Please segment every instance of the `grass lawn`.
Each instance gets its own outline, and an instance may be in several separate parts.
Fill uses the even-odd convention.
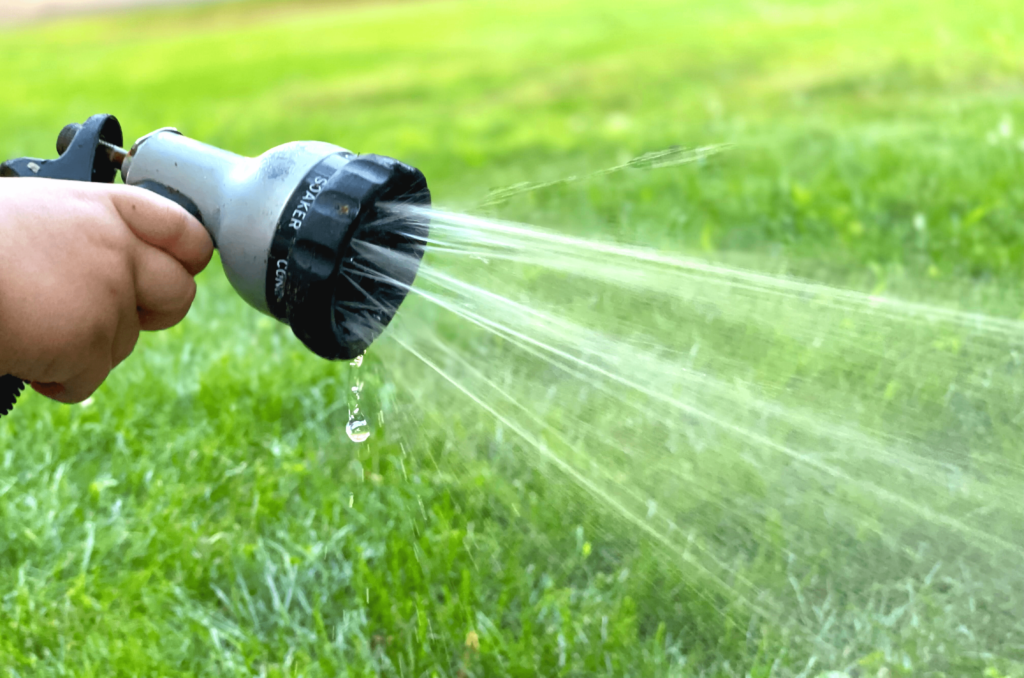
[[[13,676],[498,676],[607,676],[932,675],[1024,676],[1024,612],[987,603],[1000,585],[1006,605],[1018,604],[1023,545],[1016,504],[976,518],[1011,536],[1010,554],[946,582],[904,566],[888,544],[877,575],[891,584],[868,604],[847,588],[873,575],[870,561],[844,579],[837,555],[812,538],[824,580],[838,582],[843,636],[818,608],[821,646],[794,633],[796,625],[742,612],[728,590],[706,593],[664,545],[531,454],[513,432],[389,345],[366,354],[367,408],[380,415],[370,440],[356,446],[345,435],[347,397],[357,372],[313,357],[284,327],[250,309],[232,292],[216,261],[202,276],[194,311],[175,329],[147,337],[87,405],[62,408],[30,393],[0,425],[0,667]],[[437,203],[586,236],[598,236],[1018,319],[1024,306],[1024,3],[1008,0],[834,0],[630,0],[432,0],[423,2],[242,2],[64,21],[0,32],[0,157],[50,156],[60,127],[101,111],[118,115],[130,139],[169,124],[198,139],[250,156],[293,139],[316,139],[403,159],[425,171]],[[492,189],[583,174],[659,149],[719,143],[733,147],[701,164],[606,175],[528,193],[479,209]],[[737,532],[745,553],[743,571],[766,588],[790,586],[784,555],[804,547],[766,511]],[[1022,497],[1019,399],[992,404],[1005,425],[987,436],[1011,502]],[[585,415],[565,413],[564,432],[616,414],[598,398]],[[725,467],[718,481],[738,496],[766,489]],[[713,537],[716,518],[694,500],[691,518]],[[629,299],[612,298],[608,318],[630,315]],[[766,372],[784,363],[767,352],[750,363]],[[494,365],[490,372],[513,378],[515,365]],[[531,371],[529,384],[548,384],[553,376]],[[873,384],[845,395],[868,401]],[[669,498],[688,487],[649,489]],[[455,343],[459,329],[436,324]]]

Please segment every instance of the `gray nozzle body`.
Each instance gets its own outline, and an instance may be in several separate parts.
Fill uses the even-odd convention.
[[[340,147],[321,142],[293,142],[276,147],[255,158],[240,156],[186,137],[172,130],[161,130],[145,137],[136,143],[122,167],[123,180],[129,185],[158,184],[187,197],[198,208],[204,224],[218,248],[227,277],[238,293],[257,310],[270,315],[266,291],[266,280],[271,243],[285,207],[296,188],[311,169],[327,156],[352,157],[352,153]]]

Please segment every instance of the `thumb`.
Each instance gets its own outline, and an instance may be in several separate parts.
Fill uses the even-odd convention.
[[[213,247],[212,239],[202,224],[181,207],[173,202],[144,189],[131,186],[106,186],[114,206],[123,220],[140,240],[169,254],[180,262],[190,274],[195,275],[204,269],[212,257]]]

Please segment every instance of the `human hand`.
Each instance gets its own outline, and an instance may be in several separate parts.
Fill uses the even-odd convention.
[[[0,374],[11,374],[31,383],[35,390],[62,403],[76,403],[88,398],[103,382],[111,370],[134,350],[140,331],[167,329],[184,319],[197,292],[193,276],[207,266],[214,246],[205,228],[182,208],[145,190],[129,186],[27,178],[0,178]]]

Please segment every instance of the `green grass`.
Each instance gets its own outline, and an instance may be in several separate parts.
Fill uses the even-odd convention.
[[[523,195],[491,211],[502,217],[732,261],[994,314],[1021,316],[1024,220],[1024,5],[1007,0],[805,1],[521,0],[516,2],[258,3],[157,11],[49,24],[0,33],[0,157],[49,156],[60,127],[98,112],[115,113],[131,138],[169,124],[198,139],[249,155],[294,139],[319,139],[401,158],[423,169],[440,204],[471,209],[493,188],[583,173],[669,146],[731,142],[735,148],[700,166],[614,175]],[[245,307],[215,264],[204,274],[193,314],[173,331],[144,337],[132,359],[116,371],[87,407],[60,407],[30,393],[0,425],[0,666],[12,675],[768,676],[800,673],[810,654],[785,625],[749,627],[718,611],[659,547],[545,465],[531,462],[513,436],[468,402],[430,394],[428,383],[402,383],[372,350],[364,370],[386,419],[368,443],[353,446],[343,434],[351,369],[312,357],[285,328]],[[857,611],[873,641],[806,673],[854,666],[864,675],[1024,675],[1021,637],[981,638],[957,647],[957,630],[897,621],[895,598]],[[751,539],[767,566],[787,546],[768,520]],[[921,585],[920,615],[951,605],[950,597]],[[727,478],[739,493],[763,491],[754,479]],[[1020,463],[1020,445],[1006,433],[1006,462]],[[958,606],[933,617],[958,618]]]

